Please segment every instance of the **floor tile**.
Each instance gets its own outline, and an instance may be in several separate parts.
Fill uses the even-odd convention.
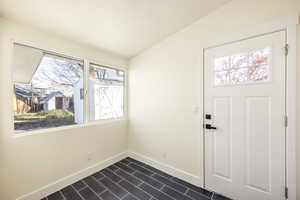
[[[115,173],[124,179],[135,185],[137,185],[141,183],[142,181],[134,176],[130,174],[129,174],[126,172],[120,169],[121,170],[119,170]]]
[[[103,178],[105,179],[100,180],[101,183],[112,192],[117,196],[120,198],[124,197],[128,192],[118,185],[113,182],[108,178]]]
[[[122,164],[127,165],[131,163],[129,160],[125,159],[124,159],[120,161]]]
[[[103,177],[104,179],[104,175],[100,172],[98,172],[92,175],[92,176],[98,180],[102,179]]]
[[[197,192],[195,192],[192,190],[188,190],[186,194],[188,196],[195,200],[206,200],[210,199],[210,198],[204,195]]]
[[[177,200],[192,200],[191,198],[185,195],[184,194],[177,191],[167,186],[165,186],[161,191],[176,199]]]
[[[140,186],[139,186],[140,188],[150,194],[154,197],[159,200],[174,200],[169,196],[168,196],[162,192],[145,183],[144,183]]]
[[[92,190],[98,194],[99,194],[105,190],[105,188],[93,178],[91,177],[92,176],[88,177],[82,180],[92,189]]]
[[[133,163],[132,163],[128,165],[130,167],[147,175],[150,176],[154,174],[153,172],[138,165]]]
[[[115,165],[117,164],[115,164],[110,166],[107,168],[114,172],[118,170],[120,168]]]
[[[172,178],[172,176],[159,170],[148,165],[144,165],[143,167],[157,174],[169,179],[170,178]]]
[[[188,188],[195,191],[196,192],[200,193],[206,196],[210,197],[212,196],[212,192],[208,191],[204,189],[191,184],[187,182],[182,180],[175,177],[172,177],[171,180],[182,185],[183,185]]]
[[[172,181],[166,178],[156,174],[152,176],[154,177],[152,178],[154,178],[159,181],[178,191],[184,193],[187,189],[186,187],[182,185]]]
[[[101,171],[105,176],[109,178],[114,182],[120,182],[118,181],[123,180],[113,172],[111,170],[105,169]]]
[[[64,196],[66,200],[82,200],[82,199],[76,191],[72,186],[69,186],[61,190],[63,195]]]
[[[82,189],[86,187],[86,185],[83,181],[79,181],[71,185],[77,190],[77,191]]]
[[[125,196],[122,200],[138,200],[138,199],[130,194],[129,194]]]
[[[86,200],[100,200],[100,198],[98,198],[96,194],[88,187],[87,187],[83,189],[79,192],[82,197]]]
[[[163,186],[164,185],[160,182],[159,182],[156,180],[140,172],[135,172],[133,175],[145,182],[154,187],[158,189],[162,188]]]
[[[126,158],[129,162],[137,164],[141,166],[144,166],[145,164],[145,163],[138,161],[129,157],[127,158]]]
[[[232,200],[226,197],[215,193],[213,196],[213,200]]]
[[[56,192],[52,194],[47,197],[48,199],[49,200],[63,200],[63,196],[61,194],[59,190],[58,192]]]
[[[148,200],[152,197],[151,196],[139,188],[124,180],[119,183],[123,188],[124,188],[130,193],[134,196],[141,200]]]
[[[121,170],[122,169],[127,172],[130,173],[136,172],[135,171],[135,170],[131,168],[126,165],[125,165],[120,162],[119,162],[114,165],[118,166]]]
[[[114,194],[109,191],[107,191],[103,193],[99,196],[104,200],[118,200],[118,199]]]

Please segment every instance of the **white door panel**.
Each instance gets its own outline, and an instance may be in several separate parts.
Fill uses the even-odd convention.
[[[249,187],[266,192],[270,192],[270,152],[271,148],[270,148],[271,126],[271,120],[270,118],[271,114],[270,110],[271,106],[270,97],[246,97],[246,156],[245,154],[246,162],[246,183]]]
[[[205,55],[204,83],[205,91],[205,114],[210,114],[213,119],[206,119],[205,123],[217,129],[205,129],[205,186],[228,197],[240,200],[285,200],[284,194],[285,182],[285,128],[284,124],[285,108],[285,57],[284,53],[285,39],[285,31],[274,33],[206,50]]]
[[[222,127],[218,131],[222,134],[215,134],[213,137],[213,143],[212,148],[213,146],[214,166],[214,172],[215,176],[219,176],[220,178],[227,179],[229,182],[231,179],[231,153],[232,145],[231,138],[232,140],[231,133],[231,97],[218,97],[213,99],[214,104],[213,111],[213,115],[217,117],[215,117],[215,123]]]

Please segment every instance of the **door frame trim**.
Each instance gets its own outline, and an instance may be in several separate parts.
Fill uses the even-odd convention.
[[[288,187],[289,196],[288,199],[291,200],[296,200],[296,190],[297,192],[296,183],[296,179],[297,175],[296,170],[296,166],[297,162],[296,157],[296,149],[297,151],[296,142],[296,130],[297,126],[296,117],[296,97],[297,81],[296,77],[297,55],[297,26],[300,22],[300,17],[299,12],[293,16],[285,17],[271,23],[266,24],[257,26],[255,31],[249,31],[237,34],[231,38],[239,38],[237,39],[228,39],[223,42],[219,42],[219,44],[212,44],[206,48],[203,48],[202,53],[202,125],[205,121],[204,117],[205,113],[205,89],[204,80],[205,60],[205,56],[206,50],[217,47],[225,45],[266,35],[282,31],[286,31],[286,41],[289,46],[289,53],[286,57],[286,95],[286,114],[288,117],[288,126],[286,129],[286,161],[285,159],[286,166],[286,170],[285,174],[286,180],[286,187]],[[202,130],[203,136],[203,156],[200,160],[204,170],[200,173],[203,173],[203,186],[205,189],[205,131],[204,126]]]

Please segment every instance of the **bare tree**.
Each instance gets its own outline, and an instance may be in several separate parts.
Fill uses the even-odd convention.
[[[45,87],[49,90],[61,90],[63,91],[70,90],[79,82],[82,77],[82,71],[83,73],[82,67],[79,63],[75,63],[68,61],[56,59],[49,59],[49,61],[48,66],[38,71],[32,82],[36,87]]]

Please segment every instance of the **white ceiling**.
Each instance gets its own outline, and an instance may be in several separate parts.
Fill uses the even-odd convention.
[[[37,27],[45,31],[49,32],[99,48],[113,52],[126,57],[131,57],[158,42],[173,33],[178,31],[201,18],[230,0],[0,0],[0,16]]]

